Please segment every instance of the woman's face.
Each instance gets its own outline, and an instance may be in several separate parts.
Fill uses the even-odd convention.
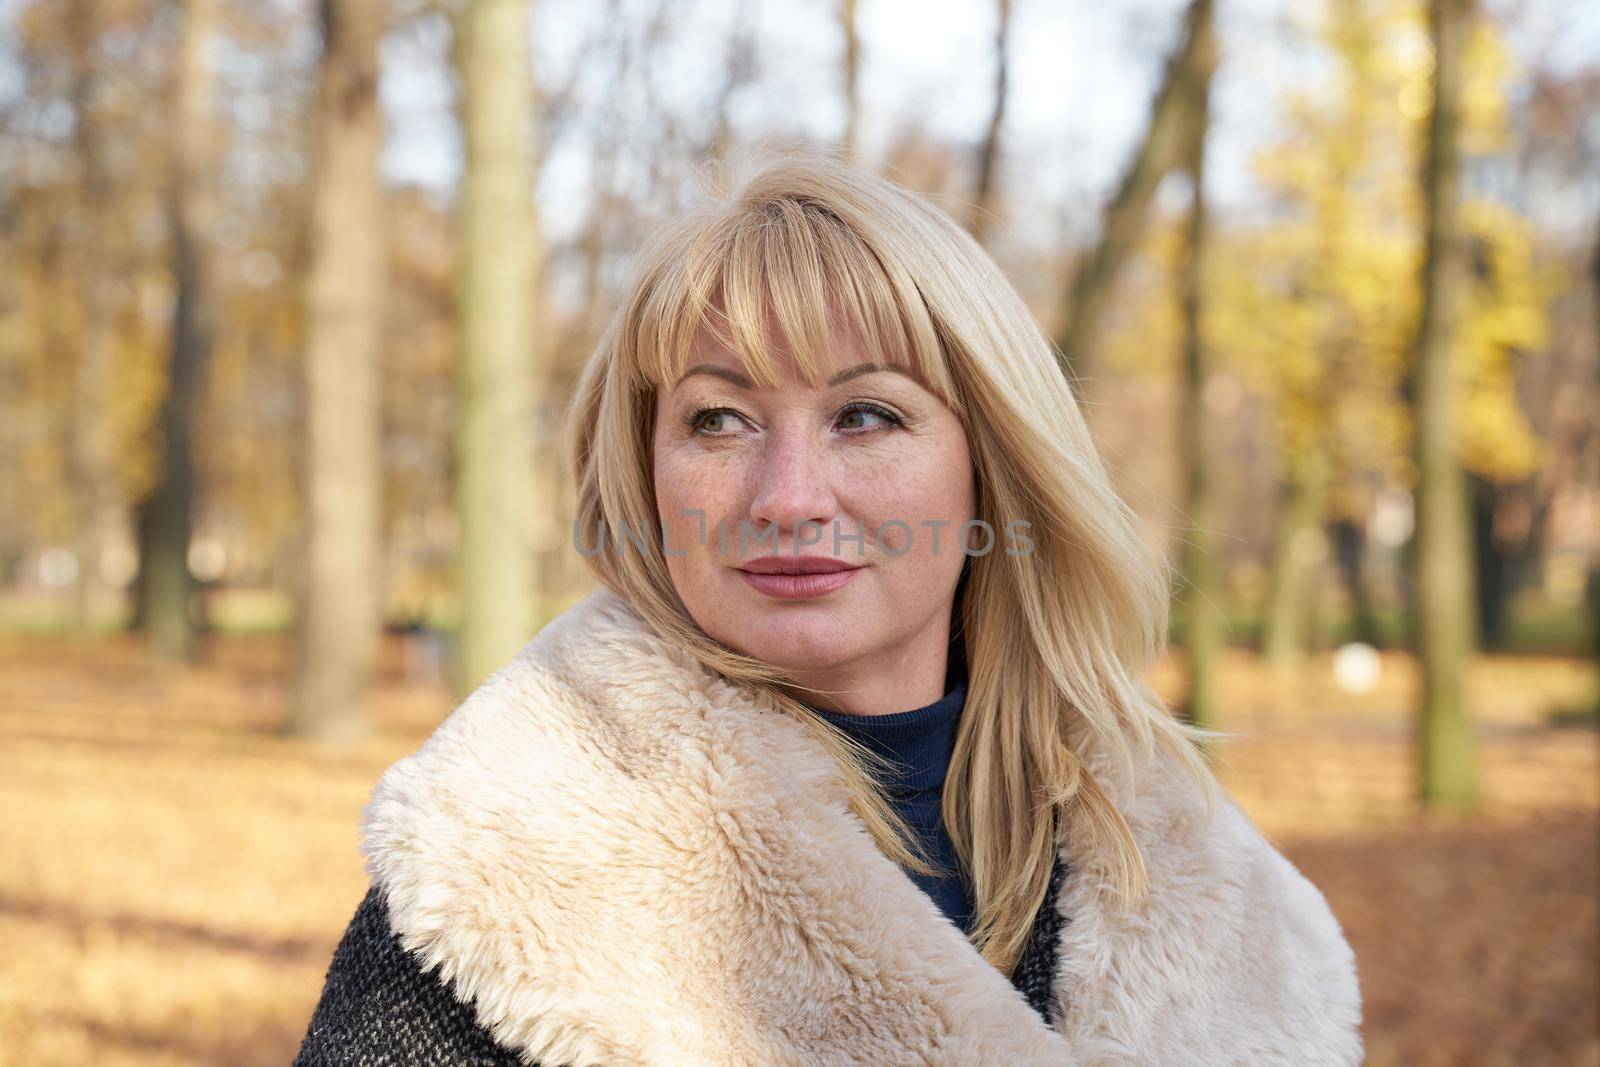
[[[671,580],[693,618],[708,635],[739,651],[793,671],[804,683],[833,692],[816,703],[857,712],[890,712],[920,706],[942,696],[952,601],[965,556],[962,524],[974,517],[974,475],[962,424],[954,412],[910,375],[877,362],[848,336],[836,330],[823,384],[813,389],[799,376],[786,349],[774,350],[781,383],[774,389],[756,387],[736,355],[702,333],[683,376],[658,396],[653,437],[655,485]],[[792,573],[801,564],[816,573]]]

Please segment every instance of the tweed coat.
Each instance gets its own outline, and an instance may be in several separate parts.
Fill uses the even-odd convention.
[[[851,811],[833,760],[803,726],[697,663],[656,635],[620,595],[601,589],[551,622],[451,714],[418,751],[385,771],[364,814],[362,847],[372,885],[339,945],[298,1064],[756,1065],[761,1064],[1135,1065],[1356,1065],[1362,1060],[1361,1005],[1354,956],[1324,896],[1269,842],[1225,792],[1208,823],[1197,784],[1159,752],[1126,764],[1084,730],[1073,741],[1144,851],[1152,892],[1131,912],[1114,904],[1110,868],[1072,818],[1058,828],[1055,873],[1021,965],[1008,981],[877,846]]]

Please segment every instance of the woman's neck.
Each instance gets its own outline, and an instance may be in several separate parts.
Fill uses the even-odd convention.
[[[946,695],[951,666],[949,625],[919,633],[913,642],[886,655],[875,655],[810,674],[801,674],[799,680],[816,691],[800,693],[801,699],[812,706],[830,711],[869,716],[894,714],[927,706]]]

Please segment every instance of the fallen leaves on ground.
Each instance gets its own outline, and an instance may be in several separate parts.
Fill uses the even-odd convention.
[[[384,766],[413,750],[450,708],[438,683],[406,677],[415,651],[396,637],[385,645],[375,706],[379,730],[355,750],[329,751],[275,736],[286,694],[287,642],[269,637],[215,641],[202,668],[152,670],[127,637],[78,642],[29,637],[0,642],[0,956],[0,1067],[282,1065],[291,1061],[319,992],[332,949],[367,885],[356,845],[360,810]],[[1492,704],[1482,737],[1484,813],[1468,821],[1421,819],[1412,814],[1406,667],[1386,668],[1390,681],[1363,701],[1335,694],[1310,663],[1299,681],[1265,673],[1250,656],[1230,652],[1221,681],[1236,718],[1220,772],[1264,832],[1323,890],[1358,953],[1370,1065],[1600,1064],[1600,970],[1596,907],[1600,878],[1600,736],[1591,729],[1545,727],[1538,692],[1557,703],[1593,684],[1591,665],[1508,659],[1477,663],[1475,700]]]

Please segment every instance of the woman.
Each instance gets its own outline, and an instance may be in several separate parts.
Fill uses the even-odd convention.
[[[1360,1004],[1353,954],[1322,895],[1263,837],[1217,782],[1195,746],[1206,734],[1173,718],[1139,676],[1163,648],[1170,575],[1111,486],[1051,346],[991,259],[944,214],[882,180],[819,158],[780,158],[660,233],[580,383],[567,430],[580,507],[574,536],[602,588],[552,622],[456,710],[419,751],[386,771],[366,812],[363,847],[373,884],[336,952],[300,1064],[1358,1064]]]

